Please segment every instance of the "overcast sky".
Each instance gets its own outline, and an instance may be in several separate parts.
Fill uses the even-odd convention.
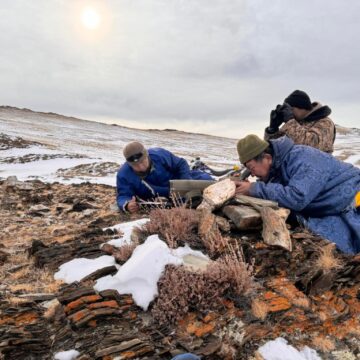
[[[332,118],[337,124],[360,127],[360,1],[356,0],[270,0],[105,0],[101,1],[71,0],[0,0],[0,44],[1,104],[27,108],[144,128],[174,128],[238,138],[252,132],[260,134],[268,122],[269,112],[294,89],[307,91],[313,101],[317,100],[330,106],[333,111]],[[81,22],[82,11],[90,5],[101,19],[97,28],[88,30]]]

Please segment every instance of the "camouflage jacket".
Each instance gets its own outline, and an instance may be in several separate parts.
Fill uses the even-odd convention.
[[[313,109],[306,118],[299,120],[292,119],[285,123],[276,133],[269,133],[265,128],[265,140],[275,139],[287,134],[297,145],[308,145],[328,153],[333,153],[333,145],[335,140],[336,132],[335,126],[333,122],[329,117],[331,110],[328,106],[323,106],[318,103],[314,103]]]

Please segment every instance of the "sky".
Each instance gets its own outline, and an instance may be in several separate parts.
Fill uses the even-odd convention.
[[[75,0],[0,0],[0,73],[1,77],[0,104],[47,112],[53,112],[93,120],[141,128],[177,129],[238,138],[250,133],[261,134],[268,124],[270,111],[295,89],[305,90],[313,100],[330,106],[334,122],[343,126],[360,127],[358,116],[360,112],[360,2],[356,0],[299,0],[107,0],[97,1]],[[96,14],[96,23],[85,24],[81,21],[85,10],[90,8]]]

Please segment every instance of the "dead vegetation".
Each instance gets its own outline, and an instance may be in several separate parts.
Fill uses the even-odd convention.
[[[196,236],[196,231],[198,223],[198,216],[195,210],[189,209],[182,207],[175,207],[171,209],[155,209],[149,212],[150,223],[149,222],[143,226],[144,231],[149,234],[158,234],[167,243],[170,248],[175,248],[182,245],[186,242],[190,245],[194,244],[194,237],[195,239],[195,243],[199,242]]]
[[[174,324],[184,317],[189,312],[199,312],[205,314],[212,311],[218,311],[224,307],[223,299],[225,295],[229,294],[233,297],[237,297],[248,294],[255,286],[252,274],[252,267],[245,263],[240,249],[229,247],[228,252],[216,261],[209,264],[205,271],[201,272],[194,272],[186,270],[184,267],[167,266],[164,274],[159,282],[159,295],[151,311],[155,321],[163,325],[169,323]]]
[[[334,253],[336,248],[335,244],[331,243],[327,245],[322,247],[319,247],[319,254],[315,262],[315,267],[326,272],[328,272],[332,270],[338,270],[343,266],[343,262],[337,257],[336,257]]]

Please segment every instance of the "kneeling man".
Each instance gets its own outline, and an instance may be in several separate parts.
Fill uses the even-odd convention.
[[[162,148],[151,148],[147,150],[140,142],[131,142],[125,146],[123,153],[127,163],[122,165],[117,174],[117,202],[119,209],[133,213],[139,211],[139,205],[137,198],[144,200],[152,199],[159,196],[168,198],[170,189],[170,180],[183,179],[212,180],[211,176],[203,172],[196,170],[191,171],[188,164],[185,159],[176,156],[169,151]]]
[[[249,135],[238,141],[237,148],[240,160],[250,171],[252,175],[258,177],[260,181],[253,183],[242,181],[237,182],[237,193],[278,202],[280,206],[285,207],[293,211],[299,222],[311,231],[335,243],[340,250],[346,253],[352,254],[360,252],[360,170],[352,165],[338,160],[331,155],[314,148],[303,145],[295,145],[291,139],[285,136],[275,140],[265,141],[254,135]]]

